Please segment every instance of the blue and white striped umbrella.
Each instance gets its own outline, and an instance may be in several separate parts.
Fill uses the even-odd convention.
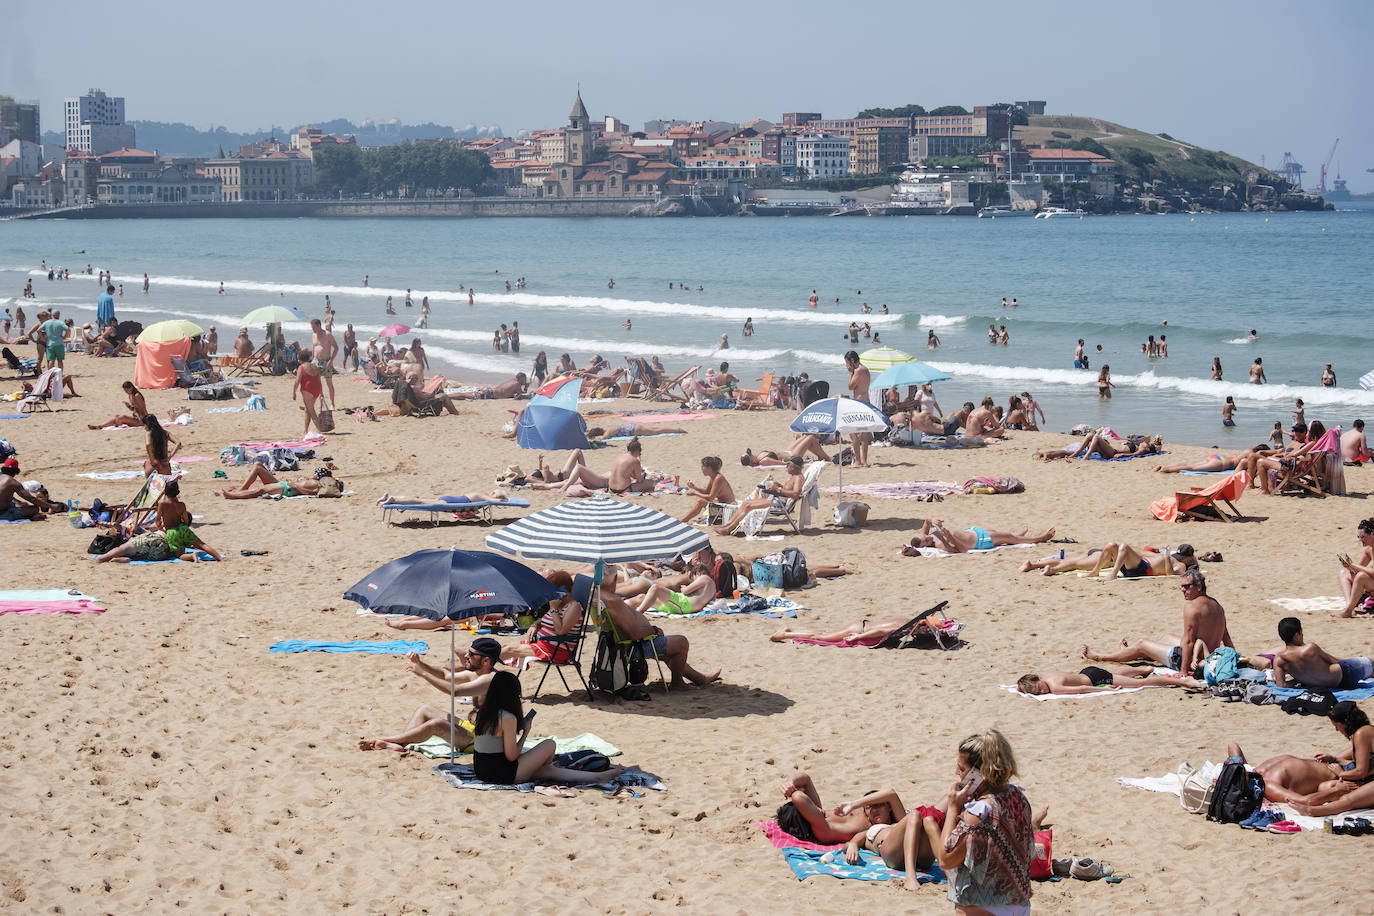
[[[1362,389],[1369,390],[1374,390],[1374,370],[1359,378],[1359,384]]]
[[[542,558],[581,562],[617,563],[649,560],[693,553],[709,544],[707,534],[655,509],[599,496],[567,502],[526,516],[485,537],[486,547],[528,558]]]

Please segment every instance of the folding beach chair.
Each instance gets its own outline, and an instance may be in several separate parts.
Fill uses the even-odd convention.
[[[63,395],[62,370],[58,368],[52,368],[45,371],[33,384],[33,391],[21,399],[19,403],[20,413],[30,413],[40,410],[51,412],[49,401],[61,402]]]
[[[7,366],[21,377],[32,377],[38,375],[36,359],[21,359],[8,347],[0,348],[0,353],[3,357]]]
[[[741,389],[736,392],[736,408],[747,409],[772,406],[771,394],[774,378],[774,373],[770,371],[764,373],[759,382],[758,390]]]
[[[803,486],[799,497],[786,503],[782,508],[772,507],[753,509],[735,530],[749,536],[757,535],[763,527],[773,521],[781,520],[791,527],[794,534],[800,534],[810,525],[812,509],[819,507],[819,479],[828,462],[814,461],[806,466],[803,475]],[[708,505],[708,514],[713,507],[728,510],[739,504],[713,504]]]
[[[389,390],[395,387],[397,380],[393,378],[388,378],[382,375],[377,364],[370,360],[364,360],[360,366],[361,370],[367,379],[379,388]]]
[[[171,357],[170,363],[177,376],[177,386],[191,388],[219,381],[220,377],[218,373],[212,370],[202,361],[197,361],[194,368],[188,364],[186,360],[176,357]]]
[[[1245,518],[1233,504],[1244,494],[1251,479],[1245,470],[1238,470],[1222,480],[1206,488],[1193,488],[1186,492],[1179,492],[1152,503],[1150,509],[1155,518],[1166,521],[1176,521],[1183,517],[1202,521],[1220,519],[1226,522],[1238,521]],[[1224,503],[1230,510],[1230,515],[1219,503]]]
[[[1273,492],[1282,495],[1309,495],[1323,498],[1329,493],[1336,495],[1345,495],[1344,475],[1339,443],[1340,427],[1329,429],[1308,453],[1289,462],[1285,461],[1278,472]]]
[[[179,478],[180,474],[164,475],[153,473],[148,476],[132,500],[127,504],[106,506],[113,514],[110,522],[102,523],[103,526],[117,532],[126,539],[143,531],[150,523],[156,512],[157,504],[164,494],[167,483]]]
[[[943,611],[949,602],[943,601],[935,606],[921,613],[895,630],[874,647],[891,649],[904,648],[938,648],[944,650],[955,650],[962,644],[961,633],[965,625],[949,618]]]
[[[591,701],[595,702],[595,696],[582,671],[580,652],[587,628],[585,619],[576,629],[566,634],[551,636],[540,641],[552,644],[555,650],[548,660],[535,657],[528,660],[527,669],[537,664],[544,664],[544,669],[534,690],[529,699],[531,703],[537,698],[550,671],[557,671],[567,693],[572,694],[572,689],[562,669],[571,665]],[[567,655],[565,661],[554,661],[561,654]]]
[[[266,376],[272,374],[270,344],[265,344],[260,347],[249,357],[237,358],[230,373],[233,376],[259,375]]]
[[[591,577],[577,574],[574,578],[574,596],[581,590],[588,593],[588,601],[582,602],[586,609],[587,617],[598,636],[596,652],[593,659],[591,682],[598,689],[617,694],[626,688],[640,686],[630,680],[628,670],[635,654],[639,654],[645,664],[651,657],[656,665],[663,691],[668,693],[668,682],[664,676],[662,660],[653,646],[655,635],[637,640],[625,637],[616,626],[612,617],[601,604],[599,596],[593,601],[590,596]],[[613,685],[620,679],[615,672],[599,666],[603,654],[610,656],[608,668],[621,667],[624,683],[617,687]]]
[[[631,381],[639,386],[635,393],[642,397],[648,398],[654,389],[662,384],[662,378],[645,359],[626,357],[626,361],[630,366],[630,375]]]
[[[649,400],[672,400],[685,401],[691,399],[684,387],[681,396],[671,394],[673,389],[683,385],[688,378],[694,376],[700,367],[695,365],[675,378],[649,389],[644,397]]]

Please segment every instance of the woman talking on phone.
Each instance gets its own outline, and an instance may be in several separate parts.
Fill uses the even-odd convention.
[[[550,738],[521,753],[534,715],[533,709],[527,716],[521,711],[520,682],[514,673],[502,671],[495,673],[481,705],[476,712],[473,765],[476,777],[488,783],[509,785],[538,780],[564,784],[605,782],[619,775],[621,766],[597,772],[573,770],[554,766],[555,742]]]
[[[949,898],[955,905],[955,913],[1000,916],[1023,916],[1030,913],[1031,888],[1028,869],[1034,853],[1034,829],[1029,802],[1020,786],[1011,781],[1016,774],[1016,764],[1009,743],[999,731],[992,729],[965,739],[959,744],[956,768],[958,779],[951,789],[942,833],[943,845],[938,855],[939,863],[949,874]]]

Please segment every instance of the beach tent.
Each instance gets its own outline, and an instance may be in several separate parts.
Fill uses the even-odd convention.
[[[174,387],[177,381],[177,372],[172,366],[172,358],[186,360],[190,347],[189,337],[174,341],[160,343],[148,342],[137,344],[134,383],[139,389],[164,389]]]

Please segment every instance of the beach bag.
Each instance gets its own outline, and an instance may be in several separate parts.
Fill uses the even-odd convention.
[[[862,528],[866,523],[870,507],[867,503],[847,501],[837,505],[833,513],[832,524],[837,526],[853,528]]]
[[[602,772],[611,769],[611,762],[605,754],[593,750],[587,749],[557,754],[552,761],[554,766],[587,772]]]
[[[1185,811],[1196,814],[1204,813],[1209,809],[1215,785],[1215,781],[1205,777],[1201,771],[1185,763],[1180,766],[1178,773],[1180,780],[1180,802]]]
[[[1328,715],[1337,702],[1333,693],[1328,690],[1317,690],[1315,691],[1305,691],[1297,696],[1282,701],[1280,707],[1285,713],[1305,715]]]
[[[0,461],[17,455],[17,450],[9,443],[7,439],[0,437]]]
[[[1238,823],[1249,817],[1264,803],[1265,780],[1259,773],[1247,771],[1243,763],[1233,761],[1225,764],[1217,778],[1207,812],[1207,819],[1221,823]]]
[[[320,498],[340,498],[343,494],[343,483],[332,476],[329,475],[318,478],[318,489],[317,496]]]
[[[1222,646],[1213,651],[1206,659],[1203,666],[1205,681],[1208,686],[1214,686],[1223,682],[1239,679],[1239,655],[1235,649],[1226,646]]]
[[[752,578],[754,587],[759,589],[774,588],[784,588],[783,581],[784,564],[780,562],[768,562],[764,559],[754,561],[752,568]]]
[[[1045,829],[1034,832],[1034,845],[1033,856],[1029,864],[1029,877],[1034,880],[1047,879],[1053,877],[1052,862],[1052,829]]]
[[[103,555],[123,543],[125,539],[119,531],[95,535],[87,548],[87,553],[93,555]]]
[[[781,553],[782,567],[782,585],[783,589],[803,587],[811,580],[804,555],[797,547],[785,547]]]
[[[335,422],[333,416],[333,412],[324,397],[320,397],[320,403],[325,406],[317,412],[317,419],[316,426],[321,433],[327,433],[335,430]]]

